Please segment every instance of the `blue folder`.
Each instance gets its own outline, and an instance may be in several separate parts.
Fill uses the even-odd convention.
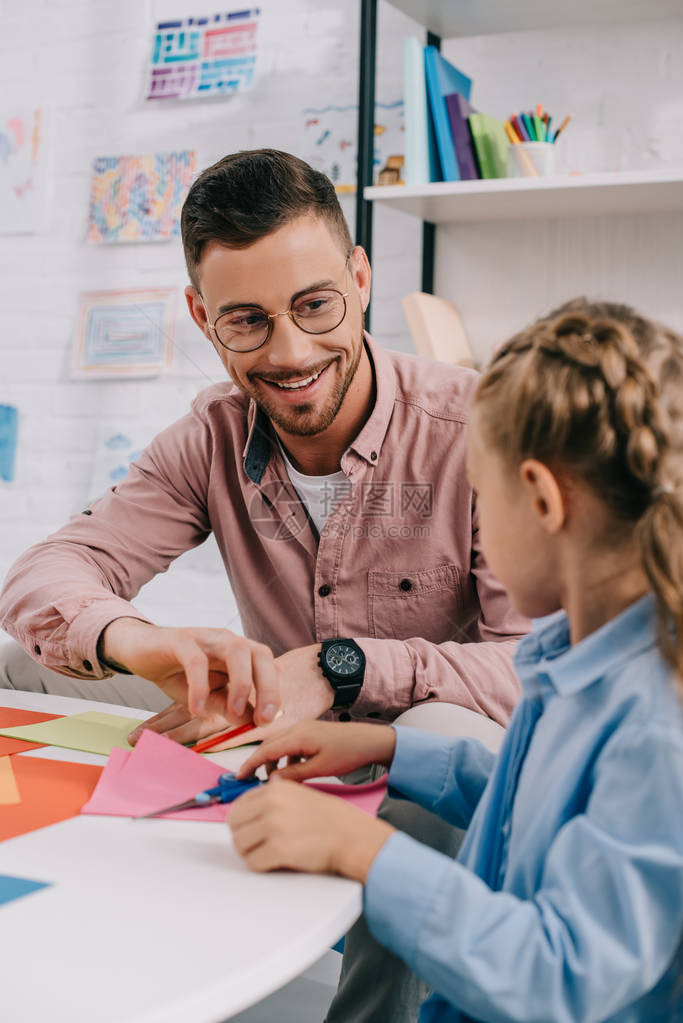
[[[460,180],[460,174],[453,140],[445,97],[453,93],[460,93],[466,100],[470,100],[472,81],[441,55],[434,46],[426,46],[424,52],[425,74],[427,91],[443,180],[448,181]]]

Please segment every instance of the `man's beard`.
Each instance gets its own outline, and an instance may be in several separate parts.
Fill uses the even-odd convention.
[[[295,436],[314,436],[326,430],[335,420],[349,387],[358,368],[363,348],[362,340],[356,357],[342,381],[336,375],[339,363],[339,357],[330,364],[330,370],[337,363],[334,388],[325,406],[316,415],[312,403],[306,402],[292,407],[284,411],[273,403],[252,392],[251,397],[274,424],[290,435]]]

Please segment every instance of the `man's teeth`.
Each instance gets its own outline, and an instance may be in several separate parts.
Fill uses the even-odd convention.
[[[303,380],[292,383],[285,383],[272,381],[279,387],[286,389],[300,389],[309,385],[319,377],[323,370],[321,370],[316,373],[308,377]]]

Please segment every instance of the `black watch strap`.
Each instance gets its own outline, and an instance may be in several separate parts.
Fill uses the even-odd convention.
[[[365,656],[361,648],[353,640],[337,638],[323,641],[318,657],[319,664],[322,672],[334,690],[335,694],[333,710],[344,709],[350,707],[358,697],[363,684],[365,668]],[[328,652],[339,645],[349,648],[359,663],[357,670],[351,674],[336,671],[328,659]]]

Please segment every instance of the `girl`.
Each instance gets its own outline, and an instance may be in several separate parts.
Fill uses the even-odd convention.
[[[667,1021],[683,1019],[683,693],[683,483],[676,415],[683,379],[683,340],[620,306],[575,301],[526,329],[499,352],[478,382],[470,429],[468,469],[477,494],[483,546],[489,563],[521,613],[539,620],[518,646],[516,666],[524,690],[497,758],[474,739],[450,739],[409,728],[315,722],[301,724],[264,742],[242,767],[242,777],[266,763],[272,778],[296,779],[347,772],[369,762],[387,766],[391,792],[415,801],[469,832],[456,862],[379,821],[291,781],[272,782],[243,796],[229,816],[236,847],[254,870],[285,868],[337,872],[364,882],[365,917],[374,936],[407,961],[437,992],[423,1006],[419,1021],[487,1020],[550,1021]],[[284,755],[289,766],[274,770]]]

